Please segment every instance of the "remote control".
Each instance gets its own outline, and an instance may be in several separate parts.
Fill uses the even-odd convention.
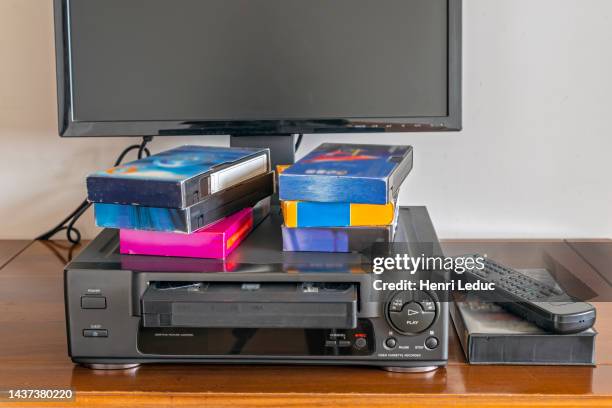
[[[485,283],[495,283],[495,290],[488,293],[483,290],[484,297],[492,300],[509,311],[533,323],[543,329],[554,333],[567,334],[581,332],[593,326],[596,318],[596,310],[591,304],[574,299],[555,285],[548,285],[515,270],[478,255],[470,255],[471,259],[478,257],[484,259],[484,268],[478,269],[466,270],[464,275],[468,282],[473,282],[479,280]]]

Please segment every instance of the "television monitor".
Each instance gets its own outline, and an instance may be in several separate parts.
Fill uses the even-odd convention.
[[[59,126],[60,136],[136,136],[220,134],[256,135],[350,132],[386,132],[460,130],[461,124],[461,0],[55,0]]]

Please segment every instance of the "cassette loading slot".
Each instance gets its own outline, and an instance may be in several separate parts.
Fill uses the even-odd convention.
[[[354,284],[340,283],[272,283],[170,282],[152,282],[142,296],[143,327],[236,328],[318,328],[350,329],[357,327],[357,309],[358,289]]]

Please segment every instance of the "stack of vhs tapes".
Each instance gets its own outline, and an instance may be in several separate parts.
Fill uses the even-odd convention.
[[[283,250],[288,251],[340,252],[363,251],[374,244],[391,242],[394,236],[397,214],[396,200],[400,186],[412,168],[412,148],[407,146],[323,144],[295,164],[283,170],[279,177],[279,191],[284,218],[283,233]]]
[[[87,178],[88,200],[94,203],[95,218],[97,226],[120,229],[120,251],[124,254],[131,254],[209,258],[224,258],[231,253],[257,224],[270,212],[270,197],[274,191],[274,174],[270,170],[269,149],[230,148],[194,146],[183,146],[139,160],[92,174]]]

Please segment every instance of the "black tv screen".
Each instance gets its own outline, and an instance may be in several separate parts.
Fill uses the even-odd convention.
[[[374,128],[397,130],[428,124],[432,127],[458,127],[457,106],[453,106],[453,93],[458,93],[458,62],[450,47],[458,47],[457,21],[450,23],[458,5],[450,0],[56,0],[56,14],[58,25],[58,72],[60,76],[60,130],[64,135],[149,134],[184,130],[205,133],[267,130],[271,132],[346,131]]]

